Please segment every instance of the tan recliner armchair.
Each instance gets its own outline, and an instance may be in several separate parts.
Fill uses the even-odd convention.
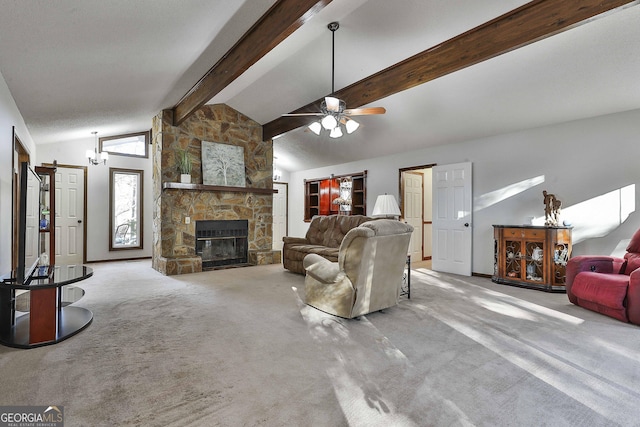
[[[338,262],[331,262],[316,254],[308,254],[303,261],[306,272],[305,285],[305,303],[325,312],[346,318],[352,318],[396,305],[398,301],[409,244],[413,227],[400,221],[384,219],[366,222],[348,232],[345,236],[339,249]]]

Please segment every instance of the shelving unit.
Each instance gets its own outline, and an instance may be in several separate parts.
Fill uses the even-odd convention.
[[[56,167],[36,166],[35,171],[41,177],[40,200],[40,224],[39,228],[40,238],[40,248],[42,253],[46,253],[48,257],[48,265],[55,265],[55,177]]]
[[[358,173],[306,180],[304,181],[305,189],[305,198],[304,221],[309,222],[314,216],[321,215],[339,214],[348,215],[366,215],[366,180],[367,170]],[[339,197],[343,197],[340,186],[343,179],[351,180],[351,210],[340,210],[340,206],[333,203],[333,200]]]
[[[353,215],[366,215],[366,181],[367,171],[365,171],[360,175],[356,175],[352,176],[352,207],[351,211]]]
[[[305,181],[305,220],[309,220],[314,216],[320,215],[320,181]]]

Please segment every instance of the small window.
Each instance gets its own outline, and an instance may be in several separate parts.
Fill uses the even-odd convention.
[[[143,170],[109,168],[110,172],[109,186],[110,192],[110,219],[109,223],[110,233],[110,251],[128,249],[142,249],[143,213],[142,195],[143,191]]]
[[[150,131],[142,132],[99,138],[100,151],[105,151],[111,154],[124,156],[148,158],[148,149],[150,138]]]

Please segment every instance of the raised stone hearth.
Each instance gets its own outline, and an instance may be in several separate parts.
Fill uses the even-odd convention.
[[[262,126],[226,105],[219,104],[204,106],[179,126],[173,126],[171,110],[165,110],[153,119],[154,236],[152,262],[153,268],[167,275],[183,274],[202,271],[202,258],[195,252],[196,242],[195,223],[202,220],[248,220],[248,264],[280,263],[280,252],[272,250],[272,192],[272,171],[273,153],[271,141],[262,142]],[[226,188],[202,186],[201,145],[202,140],[244,147],[245,161],[246,187],[233,192]],[[193,160],[192,186],[166,184],[179,182],[179,172],[176,161],[176,151],[187,149]]]

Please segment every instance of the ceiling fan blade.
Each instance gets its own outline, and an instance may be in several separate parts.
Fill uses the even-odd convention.
[[[312,113],[294,113],[282,114],[283,117],[287,117],[306,116],[323,116],[324,114],[320,112],[314,112]]]
[[[368,115],[385,114],[386,110],[384,107],[369,107],[371,108],[366,108],[348,109],[344,111],[344,114],[349,115]]]

